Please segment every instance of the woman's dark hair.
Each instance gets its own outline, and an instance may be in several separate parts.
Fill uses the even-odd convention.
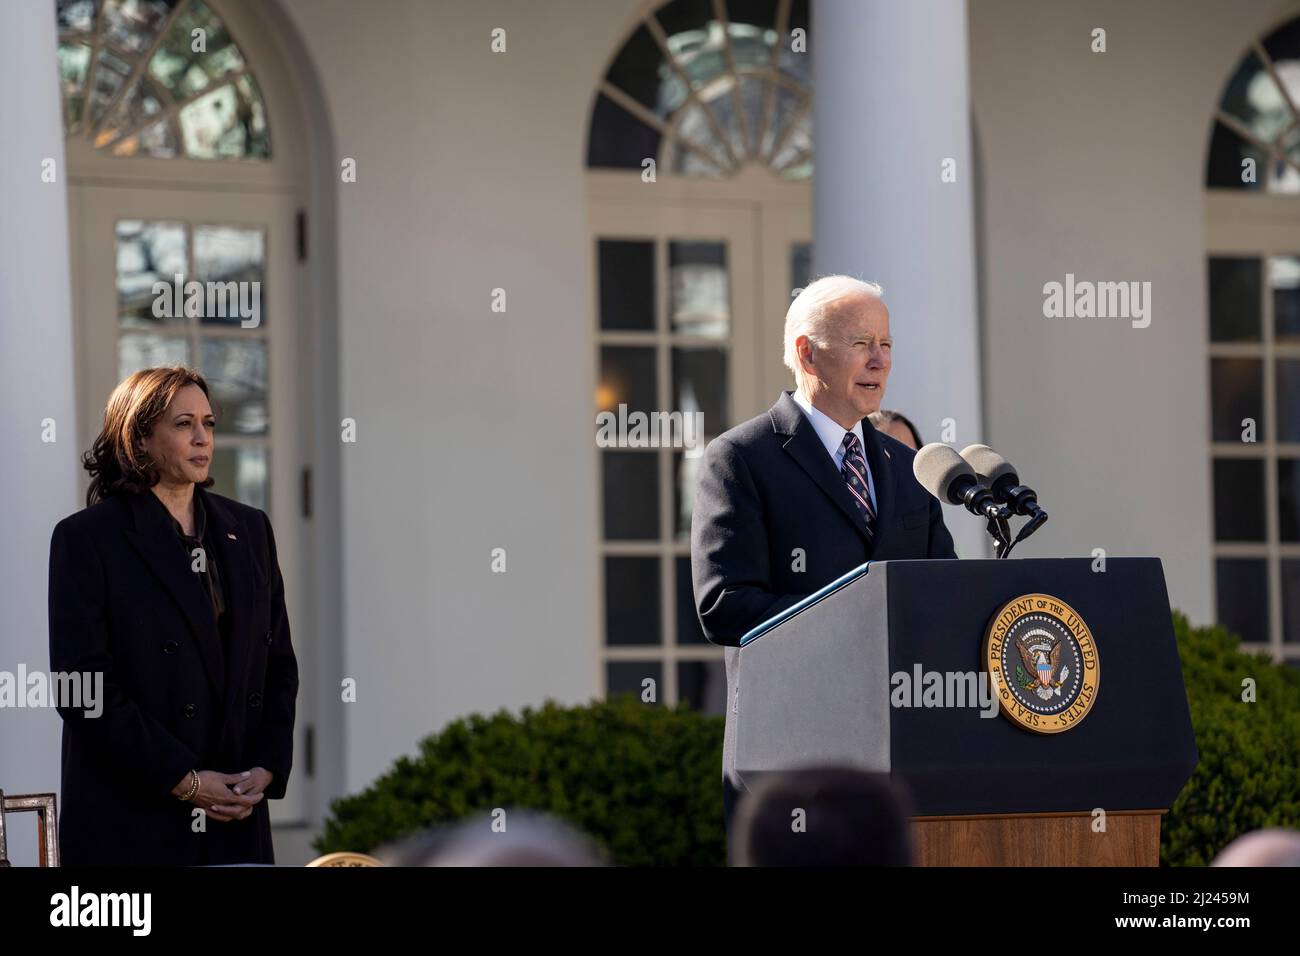
[[[148,437],[180,389],[196,384],[207,397],[210,391],[205,380],[198,372],[183,366],[146,368],[134,373],[117,385],[110,396],[105,410],[102,430],[82,458],[82,466],[92,475],[86,498],[87,507],[107,498],[125,493],[138,493],[153,487],[159,480],[158,468],[140,444]],[[200,487],[210,487],[215,480],[209,476]]]
[[[871,423],[876,429],[882,429],[891,423],[896,421],[901,423],[910,431],[915,442],[917,450],[923,447],[924,443],[915,425],[905,416],[899,412],[886,409],[881,409],[868,416]]]

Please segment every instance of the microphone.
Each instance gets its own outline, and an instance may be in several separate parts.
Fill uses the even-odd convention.
[[[955,450],[943,443],[937,442],[925,445],[914,457],[913,470],[919,483],[934,496],[942,501],[964,506],[971,513],[994,521],[1009,516],[1009,512],[999,506],[990,489],[980,482],[974,469]]]
[[[990,447],[984,444],[972,444],[963,449],[960,456],[989,488],[995,499],[1007,505],[1014,514],[1038,519],[1038,525],[1046,520],[1046,514],[1038,505],[1036,492],[1032,489],[1022,485],[1013,465]]]

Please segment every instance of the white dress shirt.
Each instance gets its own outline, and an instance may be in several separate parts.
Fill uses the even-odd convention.
[[[818,437],[833,460],[836,471],[842,474],[844,454],[843,442],[847,431],[828,416],[814,406],[796,389],[791,396],[814,428]],[[869,462],[866,462],[866,470],[869,498],[874,512],[879,513],[874,487],[874,481]],[[857,421],[851,431],[857,436],[864,461],[867,457],[861,422]]]

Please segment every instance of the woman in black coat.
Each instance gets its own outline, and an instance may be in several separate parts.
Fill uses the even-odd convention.
[[[102,432],[82,462],[92,476],[85,509],[61,521],[52,532],[48,606],[52,671],[103,674],[102,713],[60,706],[63,726],[60,848],[64,864],[140,864],[189,865],[274,862],[267,799],[283,798],[291,767],[298,677],[272,530],[264,512],[209,492],[215,423],[203,377],[179,367],[142,370],[123,381],[109,399]]]

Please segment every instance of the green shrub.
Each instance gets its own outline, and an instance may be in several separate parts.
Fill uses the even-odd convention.
[[[1191,628],[1182,613],[1174,612],[1174,625],[1199,755],[1199,765],[1162,823],[1161,862],[1167,865],[1205,865],[1234,837],[1267,826],[1300,827],[1300,670],[1274,664],[1266,655],[1250,656],[1238,650],[1239,639],[1222,628]],[[1243,679],[1255,680],[1256,703],[1243,703]]]
[[[316,850],[367,850],[416,831],[496,807],[524,807],[556,814],[593,836],[619,865],[721,865],[725,860],[720,781],[723,720],[680,708],[649,707],[630,695],[568,709],[549,702],[541,708],[460,719],[420,743],[418,757],[404,757],[362,793],[335,801]],[[1182,613],[1174,612],[1174,625],[1200,758],[1197,769],[1162,823],[1161,862],[1167,865],[1205,865],[1235,836],[1266,826],[1300,827],[1300,672],[1238,651],[1238,639],[1221,628],[1191,628]],[[1257,703],[1242,702],[1242,679],[1255,679]]]
[[[503,711],[488,717],[474,715],[451,723],[440,733],[421,740],[418,757],[401,757],[392,769],[359,794],[336,800],[316,849],[321,853],[343,850],[366,851],[408,833],[497,807],[519,807],[554,813],[593,836],[617,865],[721,865],[725,860],[721,789],[722,717],[706,717],[683,706],[676,709],[646,705],[629,694],[569,709],[548,701],[541,709],[525,708],[518,717]]]

